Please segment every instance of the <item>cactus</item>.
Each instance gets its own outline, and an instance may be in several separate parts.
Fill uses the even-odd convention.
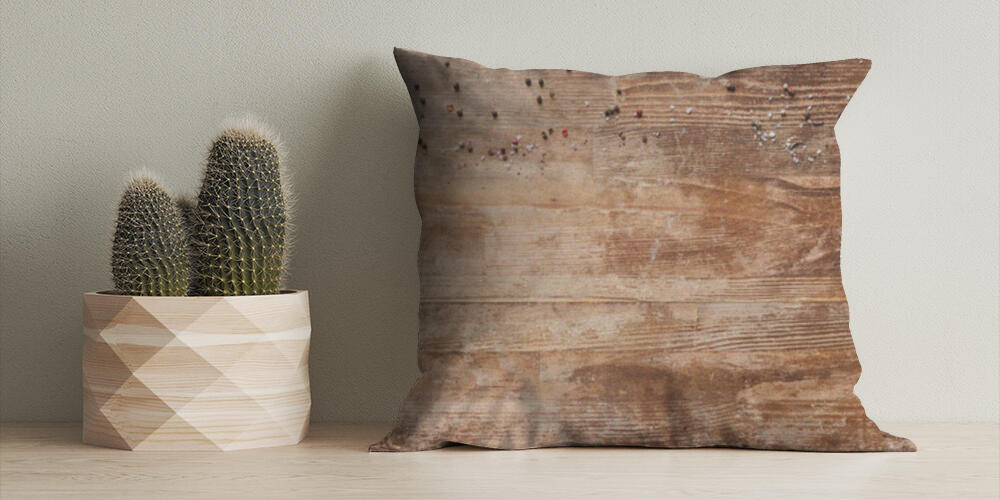
[[[119,205],[112,255],[112,275],[116,293],[127,295],[175,296],[187,295],[191,263],[180,213],[171,198],[155,180],[145,176],[139,176],[132,179],[126,187]]]
[[[175,201],[175,204],[181,215],[183,225],[187,228],[189,237],[192,232],[193,233],[197,218],[197,201],[195,198],[188,196],[178,196]]]
[[[277,139],[266,128],[248,119],[224,129],[211,146],[197,203],[197,211],[193,238],[196,293],[200,295],[254,295],[278,293],[285,258],[287,225],[286,194],[283,190]]]
[[[185,234],[186,247],[193,263],[194,257],[194,234],[196,230],[197,214],[197,199],[191,196],[184,195],[175,198],[175,204],[181,215],[181,219]],[[196,295],[198,290],[199,286],[196,280],[196,273],[191,272],[189,278],[188,295]]]

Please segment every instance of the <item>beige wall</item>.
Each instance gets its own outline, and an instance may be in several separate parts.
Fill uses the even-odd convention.
[[[843,157],[844,240],[843,267],[854,335],[865,372],[857,390],[873,417],[900,420],[998,420],[998,226],[998,11],[996,2],[698,2],[393,2],[389,1],[269,2],[49,2],[0,0],[0,165],[3,179],[0,194],[0,417],[4,420],[77,420],[80,415],[80,293],[109,287],[108,255],[116,201],[125,174],[141,165],[158,172],[175,194],[194,192],[208,141],[224,117],[255,110],[284,135],[299,197],[298,241],[289,284],[311,290],[314,325],[312,364],[314,420],[390,420],[415,377],[418,223],[411,186],[416,124],[390,54],[394,45],[508,67],[562,67],[608,73],[674,69],[712,76],[745,66],[818,61],[860,56],[874,59],[874,68],[837,126]]]

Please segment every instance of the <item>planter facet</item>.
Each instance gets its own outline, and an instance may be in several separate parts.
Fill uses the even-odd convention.
[[[308,356],[311,327],[307,291],[292,291],[275,295],[247,296],[157,297],[86,293],[84,299],[83,390],[84,395],[83,442],[113,448],[175,450],[217,449],[228,450],[297,444],[307,434],[311,402],[308,369]]]

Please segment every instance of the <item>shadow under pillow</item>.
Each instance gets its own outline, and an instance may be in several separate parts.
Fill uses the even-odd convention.
[[[841,281],[840,157],[833,126],[870,67],[866,59],[744,69],[713,78],[674,72],[608,76],[576,71],[490,69],[468,61],[396,49],[395,58],[411,96],[421,131],[414,165],[416,198],[421,217],[419,366],[422,374],[402,406],[397,425],[372,451],[426,450],[454,443],[505,449],[560,446],[727,447],[822,451],[913,451],[914,443],[878,430],[852,391],[861,371],[849,329],[848,308]]]

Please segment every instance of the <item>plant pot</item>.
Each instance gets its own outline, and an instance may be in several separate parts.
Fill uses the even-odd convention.
[[[125,296],[102,292],[84,294],[83,392],[84,396],[83,441],[88,444],[133,450],[227,450],[289,445],[302,441],[308,430],[311,401],[308,370],[308,355],[311,329],[307,291],[285,291],[277,295],[172,297]]]

